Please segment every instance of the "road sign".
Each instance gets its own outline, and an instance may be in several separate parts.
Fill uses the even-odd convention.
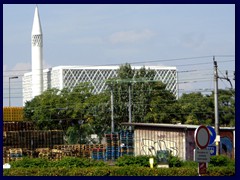
[[[215,156],[216,154],[216,146],[214,145],[210,145],[212,146],[208,146],[206,149],[210,151],[210,156]]]
[[[210,162],[210,151],[205,149],[194,149],[194,161],[199,162]]]
[[[206,174],[207,172],[207,163],[199,163],[198,168],[198,174]]]
[[[210,126],[207,126],[208,130],[209,128],[210,140],[209,145],[213,144],[216,138],[216,133],[214,128]]]
[[[210,139],[209,129],[205,126],[202,125],[198,127],[195,131],[194,135],[194,139],[196,144],[200,149],[204,149],[208,146]]]

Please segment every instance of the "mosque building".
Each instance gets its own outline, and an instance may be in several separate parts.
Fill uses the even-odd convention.
[[[107,89],[106,81],[110,78],[113,78],[117,76],[117,71],[119,68],[119,66],[88,66],[84,65],[72,66],[58,66],[46,69],[43,69],[43,35],[39,13],[38,7],[36,5],[35,10],[32,31],[31,43],[32,51],[32,71],[24,74],[23,79],[23,106],[27,100],[28,101],[39,95],[44,91],[48,89],[53,88],[62,89],[66,87],[70,87],[71,88],[82,82],[89,82],[93,87],[93,93],[99,93]],[[178,84],[177,71],[176,67],[156,66],[145,66],[146,69],[150,69],[155,71],[155,75],[154,80],[161,81],[166,84],[166,89],[171,91],[178,98]],[[130,66],[134,69],[140,69],[142,66]]]

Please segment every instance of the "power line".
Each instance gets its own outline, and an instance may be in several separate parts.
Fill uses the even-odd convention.
[[[206,58],[210,58],[214,57],[211,55],[209,55],[207,56],[188,57],[178,58],[166,59],[150,60],[141,61],[131,62],[127,64],[144,64],[149,63],[164,62],[168,62],[177,61],[186,60],[201,59]],[[118,63],[114,64],[106,64],[90,65],[80,65],[78,66],[88,67],[105,66],[120,66],[126,64],[124,63]],[[24,69],[26,70],[20,69],[16,69],[14,70],[4,70],[3,72],[21,71],[31,71],[31,69]],[[215,57],[235,57],[235,55],[215,55]],[[198,63],[194,63],[196,64],[191,64],[183,65],[181,64],[176,66],[183,66],[194,65],[198,65]],[[236,61],[234,60],[227,60],[223,61],[217,61],[220,62],[227,62]],[[47,69],[51,69],[51,67],[49,68],[44,68]],[[205,63],[207,64],[211,63],[209,62]],[[205,64],[204,62],[203,64]]]

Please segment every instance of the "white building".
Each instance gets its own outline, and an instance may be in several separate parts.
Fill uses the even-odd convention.
[[[99,93],[107,89],[106,82],[109,78],[113,78],[117,76],[117,71],[119,68],[119,66],[58,66],[43,70],[43,91],[44,91],[50,88],[56,88],[61,90],[65,87],[73,87],[82,82],[89,82],[94,88],[93,93]],[[166,84],[166,89],[170,90],[178,98],[177,74],[176,67],[152,66],[145,66],[146,70],[147,69],[155,70],[156,74],[154,80],[161,81]],[[23,80],[23,105],[27,101],[32,100],[32,72],[24,73]],[[132,69],[139,69],[143,66],[132,66]]]
[[[56,88],[60,90],[66,87],[71,88],[82,82],[89,82],[94,88],[93,93],[99,93],[107,89],[106,82],[107,79],[116,77],[119,66],[59,66],[43,70],[43,36],[40,19],[38,11],[38,7],[36,5],[35,11],[31,37],[32,43],[32,71],[24,74],[23,79],[23,106],[27,100],[28,101],[39,95],[44,91],[51,88]],[[176,67],[152,66],[145,66],[146,70],[147,69],[155,70],[156,74],[153,80],[159,80],[166,84],[168,89],[178,97],[177,74]],[[140,69],[142,66],[132,66],[133,69]]]

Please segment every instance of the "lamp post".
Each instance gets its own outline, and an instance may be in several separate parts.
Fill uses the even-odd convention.
[[[11,100],[10,95],[10,80],[13,79],[17,79],[19,77],[17,76],[11,76],[13,77],[9,77],[9,108],[11,105],[10,98]]]

